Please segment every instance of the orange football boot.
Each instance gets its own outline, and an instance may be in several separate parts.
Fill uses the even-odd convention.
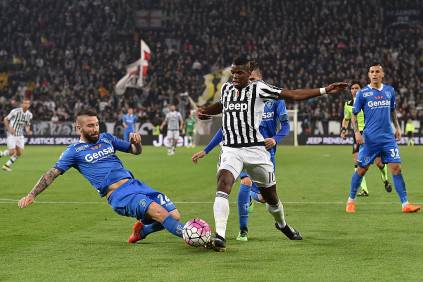
[[[132,230],[132,232],[127,242],[132,244],[137,242],[138,241],[142,240],[142,238],[140,232],[143,229],[144,225],[140,220],[137,220],[134,224]]]
[[[347,202],[346,208],[346,212],[349,213],[355,213],[355,203],[354,201],[351,201]]]
[[[409,203],[407,204],[403,207],[402,208],[402,212],[405,213],[413,213],[418,212],[421,208],[421,206],[419,205],[414,205]]]

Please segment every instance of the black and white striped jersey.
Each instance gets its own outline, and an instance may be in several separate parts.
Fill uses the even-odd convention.
[[[279,99],[279,94],[282,89],[273,86],[261,81],[254,81],[240,91],[237,90],[232,83],[227,82],[222,86],[220,102],[223,104],[222,117],[223,141],[223,146],[236,147],[247,147],[264,145],[264,139],[259,130],[259,126],[261,122],[266,100],[274,100]]]
[[[15,136],[23,136],[24,134],[25,127],[30,125],[30,122],[33,117],[32,113],[29,111],[23,112],[22,108],[15,108],[10,112],[6,118],[10,121],[9,126],[13,128],[16,131]]]

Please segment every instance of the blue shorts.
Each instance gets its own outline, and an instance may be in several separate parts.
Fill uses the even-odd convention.
[[[373,144],[365,143],[360,146],[360,148],[357,160],[357,164],[361,167],[367,167],[373,163],[376,157],[380,155],[382,163],[386,164],[389,163],[401,163],[400,154],[398,146],[396,142],[388,142],[390,143],[377,144]]]
[[[169,212],[175,210],[176,208],[172,201],[164,194],[157,191],[136,179],[130,179],[116,190],[112,192],[108,199],[108,202],[116,213],[123,216],[133,217],[139,220],[141,220],[146,224],[152,223],[154,221],[147,217],[147,210],[152,202],[156,202]]]
[[[239,178],[242,179],[250,176],[244,171],[243,170],[240,174]],[[273,164],[274,168],[274,172],[275,170],[275,154],[270,154],[271,160]],[[258,187],[255,185],[253,185],[252,188],[253,191],[257,193],[259,193]]]

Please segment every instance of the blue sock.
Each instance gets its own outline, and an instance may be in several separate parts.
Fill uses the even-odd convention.
[[[140,232],[141,236],[142,239],[146,238],[149,234],[163,230],[164,228],[162,224],[158,222],[153,222],[153,223],[146,225],[142,228]]]
[[[357,172],[354,172],[351,179],[350,189],[349,198],[354,199],[355,199],[357,192],[357,191],[361,184],[362,178],[362,176],[358,175]]]
[[[261,194],[255,191],[258,191],[258,189],[255,183],[253,181],[252,188],[250,194],[253,199],[257,202],[261,202],[259,196]]]
[[[408,201],[407,198],[407,194],[404,180],[402,174],[400,173],[401,174],[393,175],[392,175],[395,188],[396,191],[399,197],[400,197],[401,203],[405,203]]]
[[[182,237],[182,231],[184,226],[182,223],[175,219],[170,215],[167,217],[166,217],[162,223],[163,227],[168,231],[174,235],[180,237]]]
[[[238,208],[239,222],[240,230],[248,230],[248,213],[249,201],[250,191],[251,187],[243,184],[241,184],[240,187],[238,195]]]

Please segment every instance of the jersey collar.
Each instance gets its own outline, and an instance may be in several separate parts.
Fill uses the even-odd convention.
[[[369,83],[368,86],[370,89],[377,89],[378,91],[382,91],[382,90],[384,86],[383,82],[380,87],[381,88],[373,88]]]

